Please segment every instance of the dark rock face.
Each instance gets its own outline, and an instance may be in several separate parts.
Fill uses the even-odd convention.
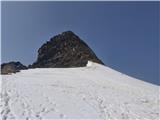
[[[10,62],[8,63],[3,63],[1,66],[1,74],[7,74],[19,72],[21,70],[27,69],[28,68],[19,62]]]
[[[29,66],[31,68],[45,68],[56,67],[60,68],[67,67],[82,67],[87,65],[88,60],[102,64],[104,63],[99,59],[97,57],[94,52],[90,49],[88,45],[85,43],[77,36],[72,32],[70,31],[66,31],[68,32],[63,32],[63,33],[56,36],[50,39],[51,40],[41,46],[38,51],[38,57],[36,62]]]

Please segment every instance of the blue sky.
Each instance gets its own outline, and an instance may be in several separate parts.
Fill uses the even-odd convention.
[[[157,2],[111,2],[106,2],[2,2],[1,7],[2,43],[2,62],[15,61],[20,61],[26,65],[33,63],[36,59],[37,51],[39,47],[53,36],[64,31],[70,30],[75,33],[90,46],[99,58],[108,66],[114,69],[129,75],[143,80],[149,82],[153,83],[158,84],[158,40],[159,42],[158,34],[159,20],[158,22],[159,12],[159,8],[160,4]]]

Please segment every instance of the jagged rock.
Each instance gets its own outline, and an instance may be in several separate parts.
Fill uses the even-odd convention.
[[[8,63],[3,63],[1,66],[1,74],[7,74],[19,72],[21,70],[27,69],[28,68],[19,62],[10,62]]]
[[[29,66],[32,68],[42,68],[59,67],[82,67],[87,65],[88,60],[102,64],[104,63],[99,59],[97,57],[94,52],[90,49],[88,45],[84,42],[76,35],[71,31],[66,31],[68,32],[63,32],[63,33],[53,37],[47,42],[40,47],[38,51],[38,57],[36,62]]]

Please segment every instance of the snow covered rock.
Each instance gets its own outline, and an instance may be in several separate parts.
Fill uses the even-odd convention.
[[[24,70],[12,75],[2,75],[1,101],[0,106],[2,120],[8,120],[12,119],[17,120],[32,120],[75,119],[99,119],[106,120],[110,119],[127,120],[133,120],[137,119],[142,120],[159,120],[159,86],[148,83],[142,81],[128,76],[109,68],[99,64],[88,62],[89,67],[69,68],[40,68]]]

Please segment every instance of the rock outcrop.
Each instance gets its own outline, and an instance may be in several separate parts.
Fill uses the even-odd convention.
[[[1,74],[7,74],[19,72],[21,70],[27,69],[28,68],[19,62],[10,62],[8,63],[3,63],[1,66]]]
[[[59,68],[68,67],[81,67],[86,66],[86,65],[88,61],[92,61],[100,64],[104,64],[103,63],[95,54],[84,41],[83,41],[76,35],[71,31],[66,31],[68,32],[63,32],[63,33],[53,37],[47,42],[40,47],[38,51],[38,56],[37,60],[33,64],[28,67],[33,68],[50,68],[55,67]]]

